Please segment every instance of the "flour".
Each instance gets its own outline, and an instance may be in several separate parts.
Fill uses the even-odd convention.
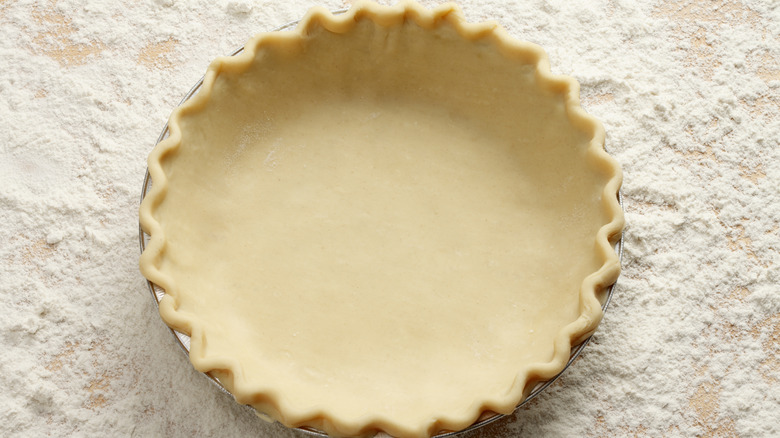
[[[780,227],[780,6],[770,1],[655,1],[619,0],[594,2],[465,0],[460,3],[470,21],[497,19],[516,37],[538,43],[549,52],[553,72],[574,75],[581,81],[583,105],[606,125],[608,150],[624,165],[627,220],[623,274],[606,318],[581,358],[558,381],[514,416],[471,436],[660,436],[693,435],[759,437],[780,435],[780,295]],[[250,36],[300,18],[314,1],[75,1],[0,1],[0,131],[4,134],[0,150],[0,342],[0,436],[298,436],[280,426],[264,424],[193,370],[160,320],[137,266],[137,206],[147,155],[172,108],[205,71],[209,61],[242,45]],[[331,10],[347,6],[340,1],[326,1]]]

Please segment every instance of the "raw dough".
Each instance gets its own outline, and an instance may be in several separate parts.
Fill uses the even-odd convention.
[[[493,24],[465,26],[449,5],[430,12],[410,4],[392,9],[363,4],[337,18],[315,9],[294,32],[261,35],[249,43],[243,56],[215,61],[199,95],[172,115],[173,135],[154,152],[149,161],[156,191],[142,207],[142,221],[154,239],[165,241],[142,258],[142,272],[168,292],[160,308],[166,323],[192,336],[191,360],[197,369],[217,375],[239,402],[251,404],[289,426],[309,425],[337,435],[355,435],[383,429],[396,436],[428,436],[442,429],[458,430],[471,424],[484,409],[508,413],[524,396],[532,380],[551,377],[563,367],[571,341],[590,334],[600,318],[596,293],[615,279],[619,267],[606,239],[619,232],[621,221],[614,197],[620,170],[601,150],[602,128],[572,104],[573,80],[544,78],[535,64],[533,46],[507,42]]]

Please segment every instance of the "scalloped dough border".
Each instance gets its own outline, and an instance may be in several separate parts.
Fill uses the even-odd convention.
[[[322,7],[313,7],[292,31],[262,33],[249,40],[242,53],[232,57],[219,57],[210,64],[199,92],[173,111],[168,124],[170,135],[156,146],[148,158],[148,169],[154,183],[140,206],[140,224],[151,238],[140,259],[140,270],[147,279],[165,290],[166,294],[160,302],[161,317],[171,327],[191,336],[190,358],[196,370],[214,375],[233,394],[239,403],[249,404],[289,427],[312,427],[337,436],[359,436],[384,431],[396,437],[427,437],[442,431],[459,431],[471,425],[485,412],[511,413],[520,402],[527,397],[536,383],[551,379],[564,368],[569,358],[571,347],[583,341],[594,332],[602,317],[599,293],[616,281],[620,271],[619,259],[613,248],[624,227],[623,211],[616,198],[622,179],[620,165],[604,151],[605,132],[601,123],[582,109],[579,102],[579,84],[574,78],[551,74],[547,56],[542,48],[534,44],[515,40],[495,22],[467,23],[456,4],[444,4],[429,10],[412,1],[407,1],[391,7],[381,6],[371,2],[359,2],[345,13],[335,16]],[[247,69],[261,46],[302,40],[313,26],[320,26],[334,33],[346,33],[359,19],[368,19],[381,26],[390,27],[411,19],[421,27],[431,29],[446,21],[466,40],[490,40],[509,58],[536,66],[535,74],[539,85],[566,96],[566,110],[571,123],[591,137],[587,153],[594,167],[606,168],[610,177],[602,192],[602,203],[611,220],[597,232],[595,250],[605,261],[599,270],[585,278],[580,289],[580,317],[563,328],[554,340],[554,358],[546,363],[534,363],[520,370],[512,386],[502,395],[490,400],[475,401],[465,416],[432,418],[429,423],[413,427],[399,425],[379,415],[352,423],[330,417],[327,412],[294,412],[279,394],[262,388],[248,388],[240,366],[231,358],[204,358],[202,353],[203,329],[196,316],[177,311],[176,298],[179,292],[174,280],[157,269],[165,251],[166,241],[161,226],[154,217],[155,210],[166,197],[167,180],[161,165],[161,159],[180,146],[181,136],[179,121],[183,115],[197,111],[207,104],[215,80],[222,71],[241,72]]]

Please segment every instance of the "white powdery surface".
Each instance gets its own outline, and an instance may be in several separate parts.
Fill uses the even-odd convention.
[[[780,267],[780,5],[773,1],[541,1],[465,0],[460,3],[470,20],[497,19],[515,36],[546,47],[555,73],[571,74],[581,81],[583,104],[606,125],[608,148],[624,166],[627,221],[623,274],[605,320],[582,357],[552,387],[512,417],[473,433],[471,437],[550,436],[722,436],[763,437],[780,435]],[[0,436],[291,436],[298,434],[263,422],[224,395],[193,370],[160,319],[138,269],[137,208],[146,157],[172,108],[204,72],[209,61],[242,45],[253,34],[300,18],[314,2],[245,0],[39,1],[0,1],[0,236]],[[330,10],[348,6],[340,1],[326,1]]]

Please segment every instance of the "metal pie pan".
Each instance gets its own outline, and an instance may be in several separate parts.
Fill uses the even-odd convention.
[[[528,396],[515,408],[515,412],[533,399],[558,379],[579,356],[592,337],[589,337],[571,349],[570,357],[564,369],[558,374],[549,380],[537,383]],[[501,414],[486,412],[476,422],[467,428],[456,432],[446,432],[434,436],[437,438],[447,438],[460,437],[469,432],[480,428],[512,414]],[[173,329],[169,329],[184,353],[189,357],[190,341],[190,336]],[[157,306],[166,292],[162,288],[147,279],[147,286]],[[603,294],[602,311],[606,312],[614,291],[616,283],[607,288]],[[197,93],[203,84],[204,76],[195,84],[178,104],[181,105]],[[141,202],[145,197],[153,184],[147,168],[144,179],[141,194]],[[306,427],[295,429],[310,436],[321,437],[329,437],[325,432]],[[143,231],[139,223],[139,240],[141,253],[143,252],[151,236]],[[203,373],[217,388],[226,394],[233,396],[215,377],[207,373]],[[614,248],[622,262],[623,239],[622,233]],[[291,30],[300,22],[296,20],[272,30],[277,31]],[[168,137],[169,133],[167,122],[154,145],[159,143]],[[265,415],[259,413],[249,406],[244,406],[262,418],[267,419]],[[242,52],[245,48],[241,47],[233,52],[228,56],[234,56]],[[619,191],[617,196],[621,207],[623,206],[622,195]],[[347,9],[333,11],[333,14],[345,13]]]

